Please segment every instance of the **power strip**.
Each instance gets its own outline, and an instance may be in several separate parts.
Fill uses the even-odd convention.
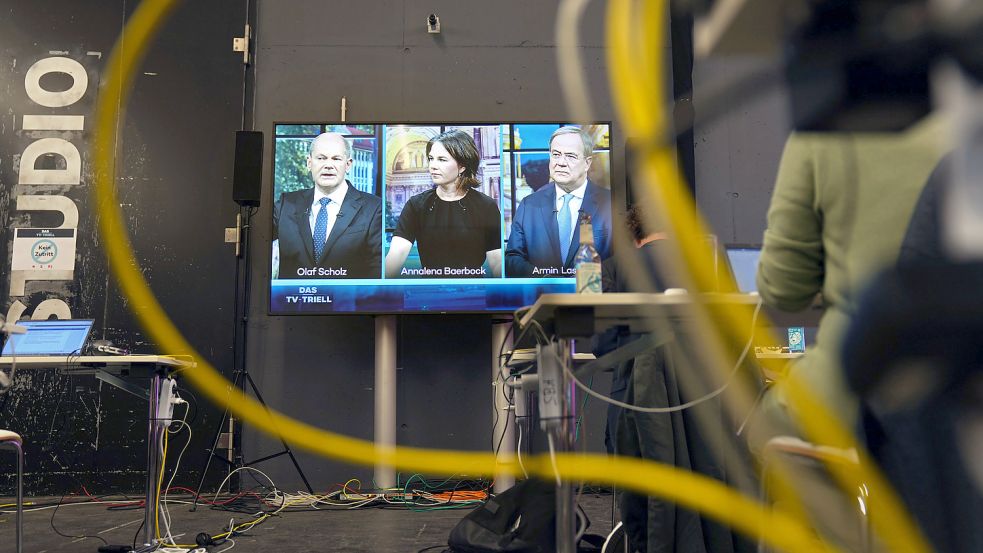
[[[562,361],[555,351],[555,343],[545,345],[537,345],[537,363],[539,378],[539,413],[541,427],[546,430],[560,423],[564,417],[563,408],[564,397]]]
[[[166,425],[170,425],[173,420],[174,405],[187,403],[176,393],[176,381],[171,378],[167,378],[162,381],[157,410],[157,420]]]

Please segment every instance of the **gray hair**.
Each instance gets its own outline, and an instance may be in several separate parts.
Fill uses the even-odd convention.
[[[345,149],[346,159],[352,159],[352,145],[349,139],[343,136],[339,133],[331,132],[326,132],[320,134],[308,143],[308,157],[311,157],[313,152],[313,147],[316,141],[323,136],[332,135],[338,136],[342,139]]]
[[[583,144],[584,154],[585,158],[593,156],[594,144],[593,138],[579,127],[571,126],[565,126],[558,129],[551,135],[549,143],[551,148],[554,139],[559,136],[569,134],[575,134],[579,136]]]

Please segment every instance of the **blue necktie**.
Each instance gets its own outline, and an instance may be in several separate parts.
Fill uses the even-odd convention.
[[[559,233],[561,262],[565,262],[570,245],[570,241],[572,237],[572,227],[569,204],[573,198],[573,194],[567,193],[562,196],[563,204],[557,214],[557,220]]]
[[[323,253],[327,235],[327,222],[328,218],[327,209],[327,205],[331,202],[330,198],[324,197],[319,200],[320,208],[316,216],[313,236],[315,261],[319,261]]]

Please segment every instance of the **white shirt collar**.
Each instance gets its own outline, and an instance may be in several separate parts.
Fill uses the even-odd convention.
[[[319,203],[321,198],[326,197],[330,198],[331,202],[335,204],[339,207],[341,206],[347,193],[349,187],[347,180],[343,185],[339,185],[334,191],[329,194],[325,194],[319,187],[315,185],[314,190],[314,195],[312,203],[312,207],[317,206]]]
[[[582,201],[585,195],[586,187],[587,183],[587,179],[585,179],[584,183],[580,186],[570,192],[574,197]],[[567,193],[558,185],[554,183],[556,196],[558,200]]]

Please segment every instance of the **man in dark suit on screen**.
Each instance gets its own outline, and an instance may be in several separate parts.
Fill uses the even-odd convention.
[[[549,168],[551,182],[523,199],[516,211],[505,255],[506,275],[512,277],[574,277],[574,258],[580,242],[579,221],[581,213],[589,215],[592,221],[595,247],[602,260],[611,256],[611,192],[589,181],[588,173],[593,157],[593,139],[580,128],[569,126],[555,130],[550,140],[550,155]]]
[[[274,240],[278,240],[279,268],[277,278],[285,279],[306,278],[380,278],[382,254],[382,198],[355,189],[345,178],[353,163],[350,143],[337,133],[324,133],[314,139],[306,162],[314,184],[313,188],[284,193],[274,208]]]

